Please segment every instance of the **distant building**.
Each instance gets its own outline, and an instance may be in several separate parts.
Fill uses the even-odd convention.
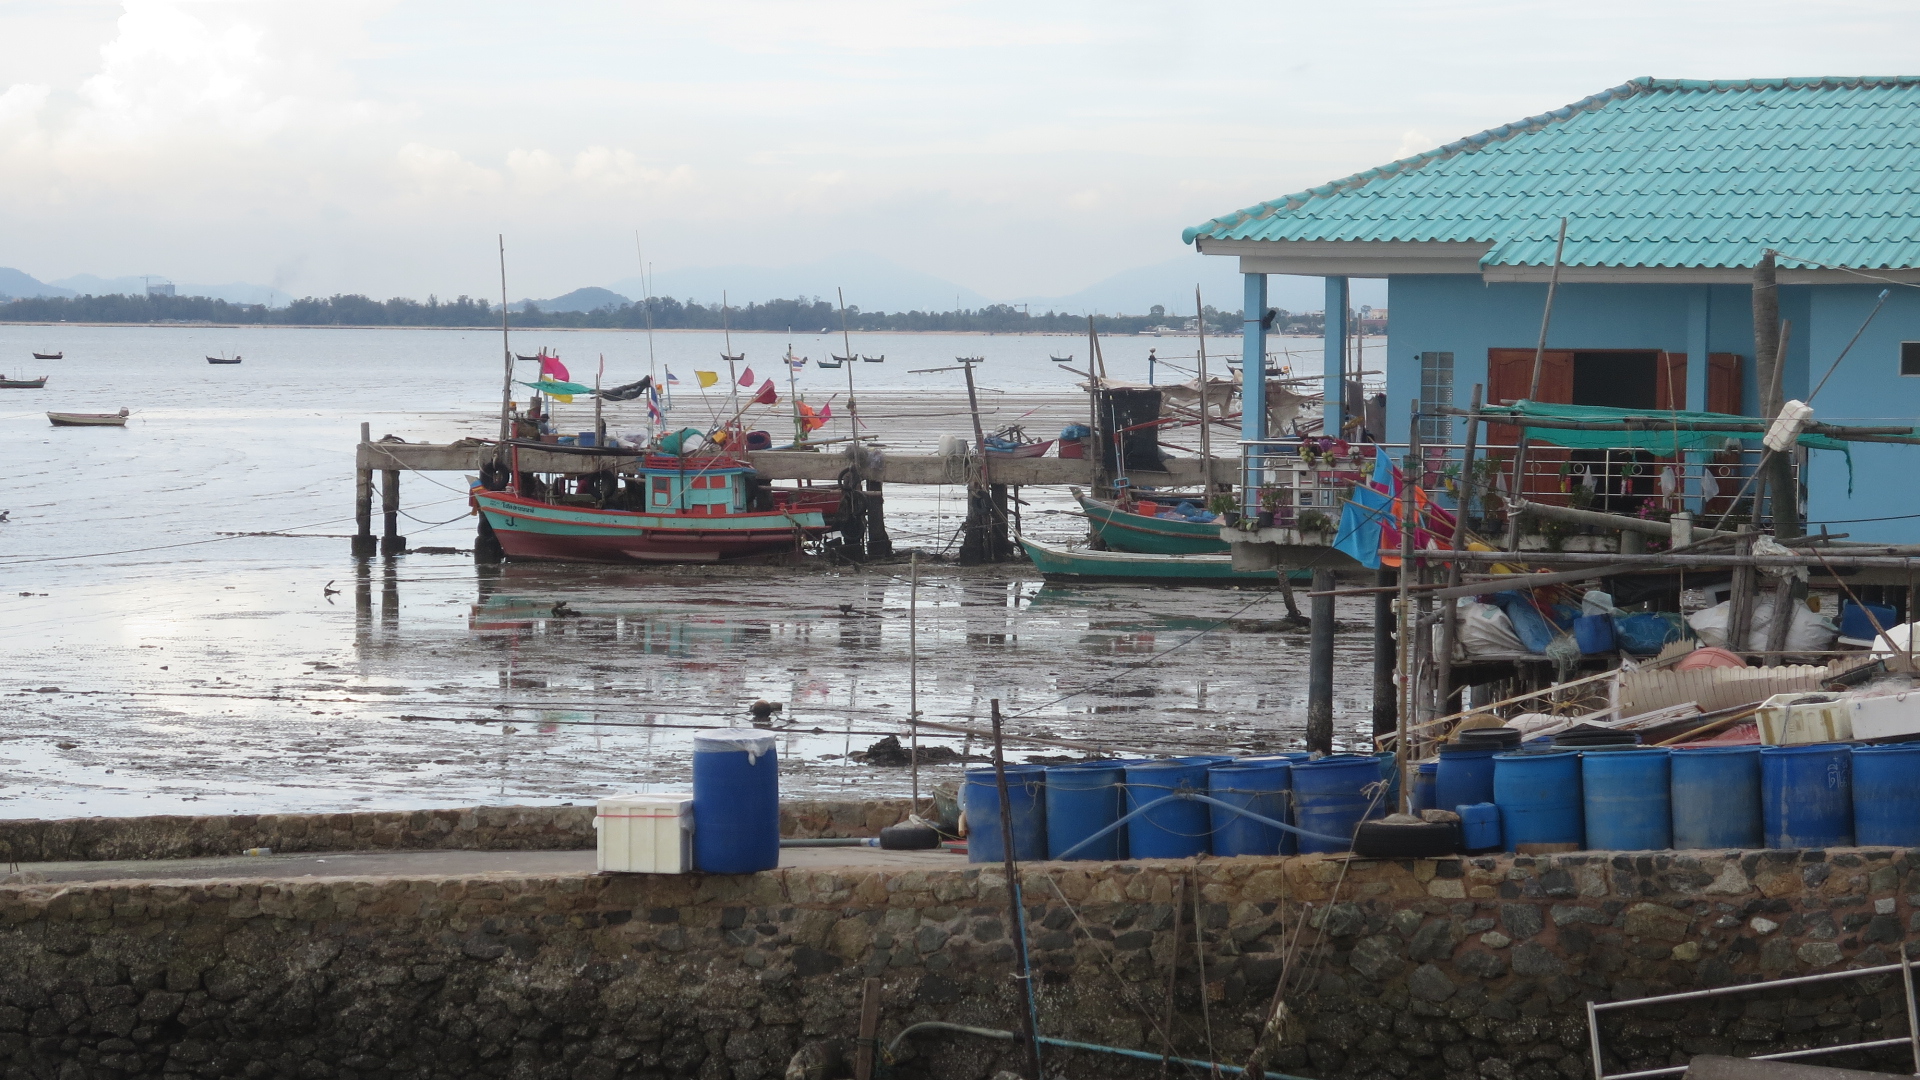
[[[146,294],[149,298],[164,297],[176,297],[176,288],[174,284],[168,281],[155,282],[150,280],[145,286]]]
[[[1914,137],[1920,76],[1699,81],[1644,78],[1435,149],[1213,219],[1184,234],[1204,254],[1236,257],[1245,280],[1245,311],[1265,310],[1267,274],[1325,277],[1328,312],[1348,312],[1348,279],[1384,277],[1395,313],[1385,349],[1390,417],[1419,401],[1426,440],[1458,443],[1464,424],[1427,410],[1465,401],[1476,383],[1493,403],[1528,397],[1560,222],[1567,221],[1564,254],[1538,398],[1547,403],[1756,414],[1761,394],[1754,363],[1753,269],[1769,248],[1777,252],[1780,314],[1792,325],[1782,369],[1783,397],[1806,399],[1891,285],[1891,294],[1813,405],[1821,420],[1907,423],[1920,414],[1920,289],[1920,141]],[[1913,521],[1885,521],[1920,496],[1920,458],[1914,447],[1864,443],[1804,460],[1808,517],[1873,542],[1913,537]],[[1328,319],[1324,335],[1334,356],[1354,328],[1347,319]],[[1265,410],[1247,408],[1243,439],[1265,439]],[[1264,353],[1266,327],[1248,322],[1245,356]],[[1385,435],[1404,441],[1404,420]],[[1386,313],[1353,312],[1368,324]]]

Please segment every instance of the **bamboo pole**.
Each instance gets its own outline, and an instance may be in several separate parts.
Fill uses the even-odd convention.
[[[846,351],[847,359],[842,363],[847,367],[848,390],[849,394],[847,404],[850,421],[850,435],[857,447],[860,435],[857,408],[854,393],[854,371],[857,361],[851,350],[843,288],[837,287],[841,319],[843,327],[843,347]],[[856,458],[856,475],[859,475],[858,458]]]
[[[1420,651],[1411,634],[1417,630],[1410,601],[1409,589],[1414,571],[1415,532],[1418,520],[1415,493],[1422,478],[1419,401],[1416,397],[1412,403],[1405,473],[1399,488],[1400,507],[1401,557],[1398,575],[1397,623],[1399,628],[1400,690],[1396,730],[1397,770],[1400,775],[1401,801],[1395,811],[1406,812],[1414,783],[1409,770],[1408,735],[1410,723],[1417,705],[1414,688]]]
[[[1475,384],[1471,393],[1455,517],[1455,524],[1449,546],[1456,553],[1464,548],[1469,513],[1474,504],[1473,476],[1479,428],[1482,384]],[[1457,638],[1458,624],[1458,606],[1449,599],[1442,612],[1442,638],[1436,673],[1438,708],[1443,708],[1452,696],[1452,656]],[[1456,562],[1448,563],[1447,586],[1458,586],[1461,582],[1461,566]]]
[[[1210,436],[1210,418],[1208,373],[1205,346],[1205,335],[1204,306],[1202,302],[1200,288],[1196,284],[1196,324],[1198,328],[1198,375],[1200,422],[1199,433],[1201,468],[1206,502],[1210,502],[1213,494],[1212,459]]]
[[[1560,223],[1554,258],[1538,341],[1529,386],[1528,401],[1537,401],[1544,362],[1544,356],[1562,263],[1568,220],[1563,216]],[[1510,494],[1517,498],[1523,496],[1525,466],[1528,443],[1524,427],[1516,448],[1512,474],[1514,487]],[[1517,547],[1520,514],[1510,513],[1506,548]]]
[[[504,374],[499,439],[504,443],[511,437],[510,416],[512,405],[512,390],[515,358],[510,345],[509,314],[504,256],[504,234],[497,234],[502,296],[501,314],[505,376]]]

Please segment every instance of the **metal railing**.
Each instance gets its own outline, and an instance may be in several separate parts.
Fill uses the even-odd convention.
[[[1916,965],[1902,946],[1902,962],[1892,964],[1696,991],[1611,1002],[1589,1002],[1587,1006],[1594,1080],[1633,1080],[1686,1073],[1688,1065],[1610,1074],[1604,1069],[1602,1041],[1598,1018],[1600,1013],[1640,1007],[1723,997],[1774,990],[1785,987],[1900,972],[1905,994],[1908,1030],[1905,1036],[1808,1048],[1755,1056],[1752,1060],[1784,1060],[1906,1044],[1912,1046],[1915,1075],[1920,1075],[1920,1037],[1916,1037],[1916,1029],[1920,1029],[1920,1016],[1911,971]]]
[[[1536,444],[1530,447],[1517,488],[1528,501],[1550,505],[1573,506],[1629,516],[1655,511],[1695,510],[1700,518],[1715,520],[1730,514],[1740,521],[1751,513],[1752,479],[1762,457],[1760,450],[1741,449],[1662,460],[1645,451],[1626,449],[1574,449]],[[1384,450],[1395,467],[1404,471],[1408,443],[1364,443],[1348,445],[1344,453],[1323,451],[1324,440],[1287,438],[1242,442],[1241,515],[1249,520],[1271,511],[1273,528],[1299,529],[1301,518],[1314,511],[1336,524],[1353,487],[1371,476],[1378,450]],[[1478,505],[1468,508],[1469,527],[1481,527],[1489,509],[1515,490],[1513,445],[1492,445],[1476,449],[1474,485]],[[1418,483],[1448,509],[1457,509],[1465,447],[1460,444],[1425,444]],[[1771,519],[1771,498],[1762,498],[1761,520]],[[1797,482],[1802,456],[1796,454],[1792,462]]]

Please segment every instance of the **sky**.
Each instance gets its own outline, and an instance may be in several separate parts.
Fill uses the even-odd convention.
[[[1874,0],[1621,0],[1608,4],[1505,2],[913,2],[886,0],[505,3],[492,0],[127,0],[0,0],[0,262],[47,280],[82,273],[259,282],[295,294],[500,295],[497,234],[506,234],[510,294],[539,297],[633,277],[643,256],[659,274],[707,266],[784,266],[860,254],[950,280],[992,299],[1068,294],[1119,272],[1183,257],[1182,227],[1577,100],[1640,75],[1688,78],[1914,73],[1920,4]]]

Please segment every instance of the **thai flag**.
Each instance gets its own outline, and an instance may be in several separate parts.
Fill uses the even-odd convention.
[[[661,407],[657,389],[650,387],[647,392],[647,404],[649,418],[655,421],[664,421],[664,413]]]
[[[666,381],[670,384],[674,384],[680,381],[669,369],[666,374]]]

